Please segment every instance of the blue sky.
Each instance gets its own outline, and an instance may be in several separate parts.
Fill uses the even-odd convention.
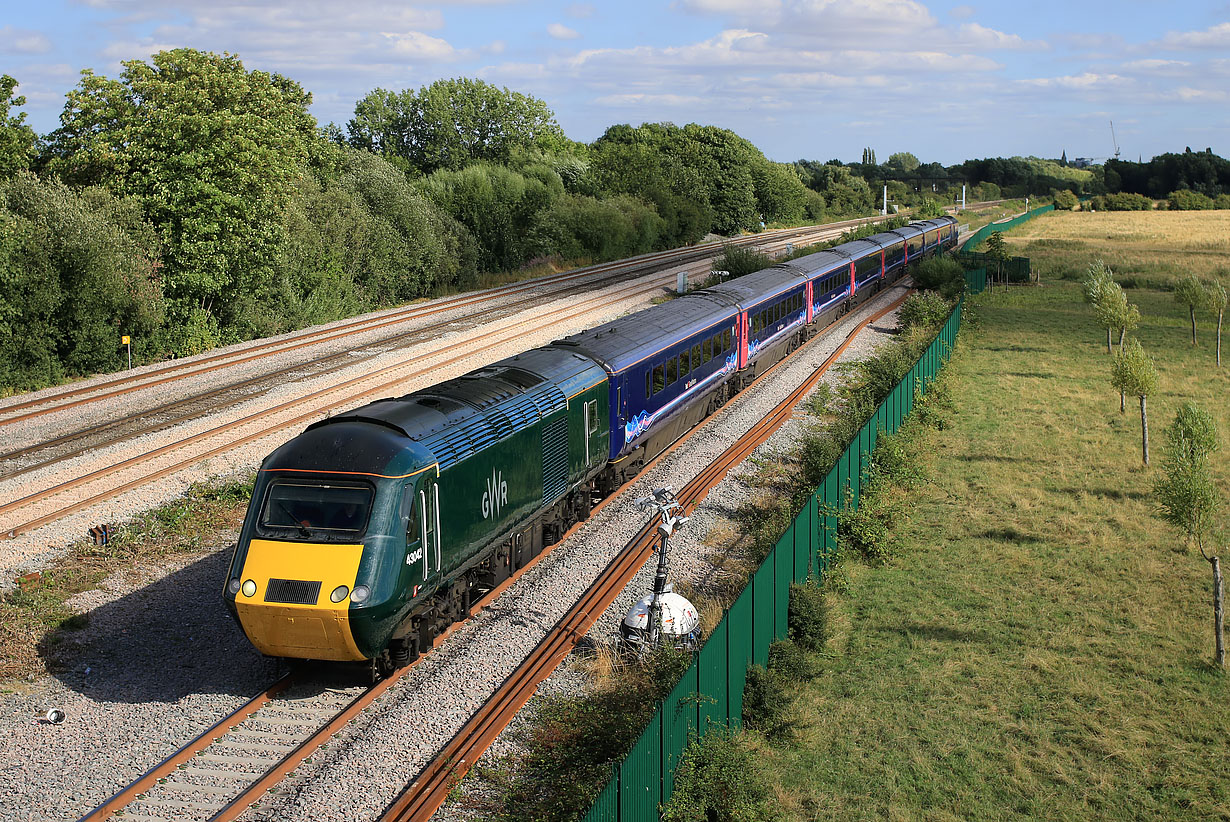
[[[305,0],[274,5],[253,0],[8,0],[0,20],[0,71],[18,78],[30,125],[42,133],[56,128],[66,94],[84,68],[117,77],[122,59],[146,59],[157,50],[182,46],[238,54],[248,68],[281,72],[314,94],[313,112],[321,122],[346,123],[357,101],[374,88],[416,88],[442,77],[472,76],[545,99],[571,138],[591,142],[613,123],[695,122],[725,126],[755,142],[771,159],[859,160],[866,145],[883,161],[894,151],[912,151],[923,160],[950,164],[971,157],[1024,155],[1104,158],[1112,153],[1111,119],[1125,160],[1190,147],[1230,155],[1230,2],[1099,2],[1039,0],[998,3],[916,2],[912,0],[697,0],[600,2],[396,2],[392,0]]]

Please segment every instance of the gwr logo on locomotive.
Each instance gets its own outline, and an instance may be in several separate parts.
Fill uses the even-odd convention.
[[[486,491],[482,498],[482,511],[484,519],[491,518],[498,518],[502,508],[507,502],[507,484],[502,477],[502,471],[498,472],[494,468],[491,478],[486,481]]]

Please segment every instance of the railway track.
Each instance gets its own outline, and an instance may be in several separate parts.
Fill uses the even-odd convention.
[[[538,323],[521,323],[487,337],[477,346],[470,341],[410,358],[319,389],[143,451],[135,456],[111,461],[100,467],[73,468],[71,461],[152,433],[179,428],[200,427],[200,395],[162,404],[160,411],[177,409],[182,413],[159,418],[147,425],[127,420],[108,422],[81,432],[70,432],[48,440],[36,448],[15,449],[0,456],[0,463],[42,452],[44,456],[30,460],[0,476],[0,483],[37,474],[38,478],[9,489],[9,501],[0,505],[0,533],[10,540],[138,488],[143,487],[282,430],[389,393],[406,390],[407,382],[427,376],[434,370],[474,359],[516,337],[550,328],[631,298],[642,298],[659,290],[666,277],[651,282],[632,284],[608,296],[581,301],[581,310],[572,310]],[[509,314],[514,315],[528,304],[545,302],[543,297],[527,297],[520,301],[508,301],[502,291]],[[327,355],[320,360],[351,359],[334,370],[353,367],[352,348]],[[849,226],[842,224],[803,234],[823,238],[837,235]],[[440,329],[433,327],[402,333],[401,337],[431,336]],[[239,383],[246,387],[264,385],[268,376]],[[303,369],[302,363],[274,373],[275,382],[288,371]],[[227,405],[238,410],[249,395]],[[440,356],[462,349],[463,353],[439,360]],[[233,390],[233,384],[203,398]],[[577,287],[593,288],[589,282]]]
[[[80,822],[100,822],[122,812],[125,820],[234,820],[275,786],[294,778],[294,770],[414,668],[418,661],[370,688],[332,687],[318,677],[288,676],[257,696],[85,816]],[[382,820],[427,820],[439,808],[450,790],[532,695],[538,685],[555,670],[579,640],[653,554],[653,527],[648,524],[632,539],[530,655],[388,807]],[[690,511],[726,473],[759,446],[791,415],[793,408],[864,327],[899,306],[905,296],[861,321],[823,366],[682,489],[678,496]],[[526,572],[551,552],[549,548],[511,579],[489,593],[470,610],[471,617],[489,605]],[[700,427],[671,446],[645,470],[687,441]],[[759,376],[754,385],[770,377],[789,357]],[[596,506],[594,513],[625,490],[621,489]],[[456,626],[436,640],[436,647],[447,639]]]
[[[116,377],[87,387],[75,386],[9,403],[0,402],[0,428],[47,414],[209,373],[292,351],[394,326],[410,321],[472,306],[484,306],[511,296],[571,284],[592,288],[596,283],[654,272],[658,270],[712,258],[721,252],[723,243],[713,242],[690,247],[648,254],[626,260],[596,265],[421,304],[416,304],[322,328],[308,329],[266,342],[258,342],[181,362],[173,361],[156,366],[137,375]],[[876,218],[861,218],[822,226],[813,226],[735,238],[729,244],[743,246],[788,242],[815,234],[838,234]]]

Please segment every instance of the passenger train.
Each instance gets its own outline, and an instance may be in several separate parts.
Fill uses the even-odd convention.
[[[313,424],[264,459],[224,586],[224,602],[257,650],[274,657],[367,662],[376,674],[386,673],[427,651],[438,634],[467,615],[471,602],[504,581],[589,513],[594,502],[623,485],[664,449],[806,340],[926,257],[956,246],[957,221],[949,217],[916,223],[774,266],[623,317],[407,395],[377,401]]]

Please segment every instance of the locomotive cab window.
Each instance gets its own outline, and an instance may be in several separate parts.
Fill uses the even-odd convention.
[[[358,538],[365,530],[370,512],[373,493],[372,487],[358,484],[332,484],[278,481],[269,485],[257,530],[263,536],[297,540],[349,541]]]

